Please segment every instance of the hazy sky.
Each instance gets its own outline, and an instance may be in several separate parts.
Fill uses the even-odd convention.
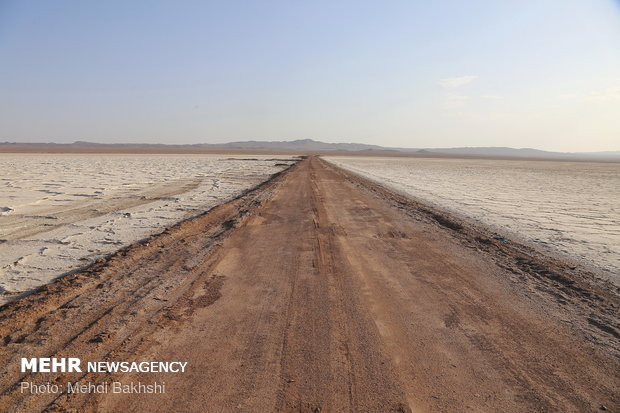
[[[238,140],[287,140],[309,138],[334,142],[356,142],[406,147],[507,146],[566,151],[620,150],[620,0],[497,0],[291,1],[124,1],[0,0],[0,141],[35,142],[85,140],[103,142],[210,143]]]

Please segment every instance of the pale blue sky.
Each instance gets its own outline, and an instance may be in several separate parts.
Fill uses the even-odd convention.
[[[561,151],[620,150],[620,3],[612,0],[344,1],[61,1],[0,0],[0,141],[35,142],[85,140],[103,142],[210,143],[238,140],[287,140],[309,138],[334,142],[358,142],[407,147],[493,146],[531,147]]]

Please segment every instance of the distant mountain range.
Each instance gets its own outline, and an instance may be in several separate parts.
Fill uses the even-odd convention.
[[[446,154],[464,156],[504,157],[525,158],[534,158],[553,159],[560,158],[567,159],[588,158],[599,159],[620,160],[620,151],[584,152],[556,152],[546,151],[528,148],[492,147],[462,147],[458,148],[440,148],[421,150],[429,153]]]
[[[397,148],[355,143],[328,143],[308,139],[290,141],[245,141],[216,144],[167,145],[163,144],[107,144],[79,141],[69,144],[0,142],[0,152],[19,152],[60,153],[64,152],[85,153],[231,153],[277,153],[300,154],[347,154],[397,156],[441,157],[519,158],[536,159],[582,160],[620,161],[620,151],[570,153],[545,151],[528,148],[490,147],[428,148]]]
[[[234,142],[223,144],[205,144],[205,146],[241,149],[252,149],[269,150],[271,149],[279,151],[284,150],[298,150],[314,152],[329,151],[352,151],[387,150],[382,146],[353,143],[329,143],[317,141],[310,139],[301,139],[303,140],[285,141],[248,141]]]

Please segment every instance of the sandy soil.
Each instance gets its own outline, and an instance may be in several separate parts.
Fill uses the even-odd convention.
[[[0,309],[0,411],[49,411],[328,412],[547,411],[551,412],[620,411],[620,357],[617,296],[588,283],[584,274],[562,263],[535,255],[522,246],[501,242],[312,157],[240,198],[123,251],[79,273],[68,276]],[[187,374],[98,375],[19,373],[19,357],[52,356],[100,360],[180,360],[189,362]],[[77,395],[21,394],[17,383],[21,381],[64,383],[70,380],[166,382],[165,395]]]

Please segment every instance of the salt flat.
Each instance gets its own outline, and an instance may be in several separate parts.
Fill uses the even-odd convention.
[[[450,228],[424,205],[310,156],[274,179],[236,199],[114,255],[31,294],[0,307],[0,405],[17,412],[69,411],[90,412],[161,411],[205,412],[205,406],[214,411],[273,412],[449,412],[469,410],[479,412],[571,412],[620,411],[620,353],[618,323],[619,297],[610,290],[591,285],[566,263],[535,254],[512,243],[504,244],[468,226]],[[187,374],[119,372],[110,376],[86,372],[21,373],[17,368],[23,355],[67,355],[90,361],[187,361]],[[92,393],[33,394],[19,390],[22,383],[110,382],[165,382],[167,391],[161,395]]]
[[[221,155],[120,155],[98,154],[3,154],[0,158],[0,235],[0,304],[11,296],[33,289],[60,275],[85,265],[124,246],[158,232],[182,219],[200,214],[256,185],[293,162],[286,157],[258,156],[249,157]]]
[[[449,212],[472,219],[494,229],[500,237],[506,236],[530,243],[550,254],[558,254],[565,258],[585,264],[600,271],[600,275],[620,286],[620,163],[605,163],[513,160],[351,157],[326,157],[330,162]]]

